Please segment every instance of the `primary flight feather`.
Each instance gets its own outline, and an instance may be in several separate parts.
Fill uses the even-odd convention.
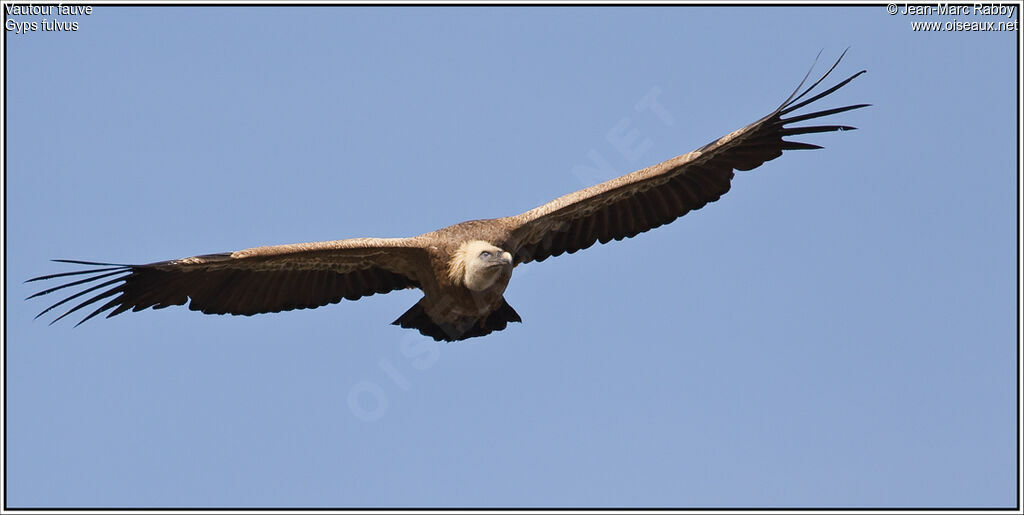
[[[420,288],[425,295],[392,324],[414,329],[437,340],[455,341],[503,330],[509,322],[521,322],[521,318],[502,296],[516,265],[589,248],[593,243],[624,239],[672,221],[719,198],[729,190],[735,170],[751,170],[789,150],[822,147],[783,139],[788,136],[855,129],[844,125],[793,126],[789,125],[867,106],[858,104],[801,114],[788,115],[832,93],[865,72],[861,71],[804,100],[839,64],[842,55],[820,78],[801,92],[808,74],[789,98],[767,116],[687,154],[559,198],[525,213],[505,218],[468,221],[411,238],[363,238],[254,248],[227,253],[197,256],[142,265],[111,264],[72,260],[54,260],[92,268],[36,277],[28,282],[61,279],[70,281],[36,293],[29,299],[77,286],[84,288],[43,310],[37,317],[58,308],[65,309],[51,324],[79,310],[98,304],[78,324],[109,310],[108,317],[127,311],[189,304],[190,309],[209,314],[249,315],[315,307],[405,288]]]

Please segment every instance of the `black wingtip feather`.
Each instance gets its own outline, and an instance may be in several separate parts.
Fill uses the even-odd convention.
[[[782,150],[812,150],[824,148],[822,146],[814,144],[799,142],[783,140],[781,145]]]
[[[824,49],[819,50],[811,66],[808,70],[803,78],[790,96],[778,107],[778,110],[782,110],[792,103],[797,101],[812,90],[826,78],[830,75],[832,71],[836,68],[850,48],[851,47],[847,47],[832,65],[817,81],[802,92],[800,91],[813,70]],[[805,105],[814,100],[808,100],[801,105]],[[849,80],[852,80],[852,76]]]
[[[805,75],[794,90],[778,108],[780,110],[782,109],[791,102],[794,102],[799,99],[798,94],[810,76],[814,68],[824,49],[823,47],[818,53],[814,59],[811,66],[805,74]],[[804,93],[800,93],[800,97],[807,92],[805,90]],[[807,89],[813,89],[813,86]]]
[[[119,286],[102,292],[86,300],[74,307],[68,310],[50,323],[51,325],[61,319],[76,311],[97,301],[123,290],[123,286]],[[103,287],[112,285],[123,280],[119,278],[95,286],[65,299],[45,310],[44,313],[59,305],[71,300],[84,294]]]
[[[811,119],[817,118],[870,106],[870,104],[857,104],[853,105],[819,111],[796,116],[789,118],[779,119],[780,123],[785,124],[795,123]]]
[[[829,125],[825,126],[815,126],[797,127],[785,128],[779,131],[779,136],[787,136],[804,134],[828,132],[855,130],[856,127],[844,125]]]
[[[834,92],[847,84],[862,74],[867,72],[865,70],[861,70],[830,88],[802,102],[791,105],[787,105],[782,109],[780,110],[779,114],[786,114],[809,104]],[[827,76],[827,72],[821,79],[809,88],[802,94],[792,101],[795,102],[800,99],[803,95],[809,92]]]
[[[27,283],[44,280],[75,275],[90,274],[94,274],[114,270],[123,270],[127,271],[131,267],[127,266],[116,266],[109,268],[88,270],[50,274],[29,279],[23,282]]]
[[[96,290],[116,283],[124,279],[122,277],[90,287],[61,300],[41,311],[35,318],[38,318],[44,314],[63,304],[81,296]],[[74,312],[74,309],[70,310]]]
[[[81,320],[77,323],[76,323],[74,327],[77,327],[86,321],[94,317],[104,311],[111,308],[120,301],[120,296],[114,298],[114,299],[103,305]]]
[[[132,265],[115,263],[96,262],[79,260],[59,259],[53,259],[50,261],[57,262],[67,263],[74,264],[79,264],[95,266],[118,266],[123,267],[130,266]]]
[[[119,269],[115,269],[115,271],[107,273],[101,273],[95,276],[65,284],[51,288],[38,292],[24,299],[27,300],[40,296],[48,294],[61,289],[87,283],[107,277],[127,272],[127,270]],[[92,273],[96,273],[112,269],[103,269],[105,270],[91,271]]]

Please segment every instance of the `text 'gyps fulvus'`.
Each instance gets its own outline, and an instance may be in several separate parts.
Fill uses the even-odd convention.
[[[455,341],[503,330],[509,322],[521,322],[521,318],[503,297],[514,266],[588,248],[595,243],[627,238],[668,223],[719,198],[728,191],[735,170],[751,170],[791,149],[817,149],[817,145],[783,140],[787,136],[854,129],[843,125],[786,127],[790,124],[865,107],[866,103],[783,117],[843,87],[864,71],[855,74],[824,91],[804,100],[838,65],[842,55],[822,77],[800,93],[807,76],[785,102],[767,116],[687,154],[559,198],[525,213],[505,218],[468,221],[410,238],[363,238],[263,247],[140,265],[125,265],[69,260],[56,261],[99,267],[32,278],[30,282],[83,275],[80,279],[35,293],[29,299],[77,285],[86,288],[45,309],[40,315],[83,296],[87,297],[54,320],[110,297],[78,324],[112,308],[108,317],[127,311],[189,304],[189,308],[208,314],[245,315],[315,307],[405,288],[420,288],[425,296],[393,323],[405,328],[413,328],[437,340]]]

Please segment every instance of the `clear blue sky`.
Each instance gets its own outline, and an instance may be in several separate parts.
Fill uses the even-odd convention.
[[[7,33],[7,351],[7,498],[10,506],[820,506],[1007,507],[1016,499],[1016,32],[915,33],[907,16],[887,14],[883,6],[851,8],[138,8],[97,7],[71,33]],[[485,338],[441,345],[389,324],[421,296],[408,290],[306,311],[248,317],[204,316],[180,307],[50,326],[32,317],[48,304],[24,278],[71,269],[49,258],[141,263],[261,245],[372,236],[407,236],[470,219],[516,214],[582,187],[682,154],[761,117],[785,99],[823,48],[819,71],[850,45],[836,77],[869,70],[821,106],[868,102],[875,106],[830,118],[861,130],[803,137],[827,149],[789,153],[750,173],[739,173],[724,199],[654,232],[516,269],[506,296],[525,321]],[[671,116],[672,124],[634,106],[652,92]],[[635,155],[616,149],[606,135],[636,130]]]

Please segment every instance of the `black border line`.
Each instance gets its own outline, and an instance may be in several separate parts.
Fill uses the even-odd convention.
[[[1016,450],[1017,479],[1016,486],[1016,505],[1012,508],[978,507],[871,507],[849,508],[800,507],[780,508],[732,507],[451,507],[444,508],[402,507],[306,507],[302,508],[236,507],[167,507],[145,508],[113,507],[9,507],[7,503],[7,343],[6,304],[3,316],[3,486],[1,512],[72,512],[76,513],[105,512],[165,513],[174,512],[252,512],[257,513],[278,512],[301,513],[340,512],[473,512],[494,513],[517,512],[711,512],[902,512],[932,512],[936,513],[981,512],[1023,513],[1021,509],[1021,276],[1021,148],[1019,143],[1016,150],[1017,174],[1016,178],[1017,240],[1016,331],[1017,335],[1016,358],[1017,389],[1015,393],[1017,433]],[[526,3],[510,1],[480,2],[419,2],[399,3],[377,2],[329,3],[289,2],[272,3],[232,2],[228,1],[195,3],[149,2],[66,2],[49,0],[45,1],[4,1],[3,19],[8,19],[6,6],[11,4],[48,6],[65,5],[89,5],[93,7],[275,7],[280,8],[303,7],[383,7],[402,8],[433,7],[627,7],[802,7],[882,7],[889,2],[856,3],[834,2],[761,3],[757,2],[721,3],[712,2],[690,3],[665,3],[616,1],[608,3],[574,2],[569,1]],[[7,300],[7,116],[7,30],[4,30],[3,59],[4,72],[3,85],[3,198],[3,295]],[[1017,34],[1017,139],[1021,139],[1021,56],[1022,36],[1019,28]],[[1019,21],[1024,2],[993,2],[980,3],[1017,6]],[[931,4],[936,2],[910,2],[903,0],[897,3]],[[953,2],[947,3],[972,4],[976,2]]]

